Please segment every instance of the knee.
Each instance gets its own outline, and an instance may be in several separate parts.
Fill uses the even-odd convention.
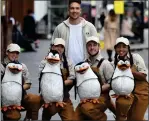
[[[39,95],[31,94],[32,93],[25,95],[24,100],[25,108],[29,108],[39,110],[41,106],[41,97]]]
[[[10,110],[6,111],[4,114],[3,112],[3,116],[4,120],[19,120],[21,117],[21,115],[19,111],[17,110]]]
[[[29,93],[30,94],[25,95],[24,100],[28,101],[26,102],[35,103],[40,103],[41,99],[42,98],[38,95]]]
[[[130,100],[125,99],[121,99],[116,101],[116,106],[119,107],[119,106],[122,107],[130,107],[132,105],[132,101]]]
[[[85,114],[93,111],[94,109],[94,107],[92,103],[86,102],[86,103],[81,105],[80,108],[80,110],[83,111],[81,112]]]

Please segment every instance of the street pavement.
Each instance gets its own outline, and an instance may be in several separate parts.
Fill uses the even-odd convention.
[[[38,80],[38,66],[40,62],[47,54],[50,43],[50,40],[40,40],[39,49],[38,47],[37,52],[24,52],[20,54],[20,60],[21,62],[26,64],[28,68],[30,73],[30,77],[32,82],[32,87],[27,91],[33,93],[38,94],[38,89],[39,85]],[[145,62],[145,63],[148,69],[148,49],[144,49],[140,51],[135,51],[138,53],[144,58]],[[73,88],[70,92],[72,102],[73,102],[74,109],[76,109],[74,108],[78,105],[79,101],[78,97],[76,101],[74,98],[74,90]],[[108,117],[108,120],[114,120],[113,114],[108,110],[107,109],[106,113]],[[60,120],[60,118],[57,114],[52,117],[52,120]],[[101,52],[104,57],[107,58],[107,55],[105,50],[102,50]],[[39,120],[41,120],[42,108],[39,111]],[[23,120],[25,116],[25,111],[24,113],[23,111],[21,120]],[[146,119],[148,119],[148,111],[146,111],[145,118]],[[113,55],[114,57],[114,52]],[[113,93],[112,91],[111,93]]]
[[[40,40],[39,49],[38,47],[37,52],[24,52],[20,54],[20,62],[25,63],[27,66],[29,70],[30,74],[30,78],[32,82],[32,88],[27,91],[35,94],[38,94],[38,89],[39,85],[38,80],[38,66],[40,62],[47,54],[49,48],[50,42],[50,40]],[[138,53],[144,58],[145,62],[145,63],[148,69],[148,49],[144,49],[140,51],[135,51]],[[73,101],[74,110],[75,108],[78,104],[79,103],[79,99],[78,96],[76,101],[74,98],[74,90],[73,88],[70,92],[72,103]],[[107,109],[106,113],[108,117],[108,120],[114,120],[113,114],[108,110]],[[60,118],[57,114],[52,117],[52,120],[60,120]],[[102,50],[101,52],[104,57],[107,58],[107,55],[105,50]],[[39,111],[39,118],[37,119],[41,120],[42,108]],[[25,112],[22,112],[21,115],[22,115],[21,120],[23,120],[25,116]],[[145,115],[145,119],[148,119],[148,110],[147,110]],[[114,52],[113,55],[114,57]],[[112,91],[111,93],[113,93]]]

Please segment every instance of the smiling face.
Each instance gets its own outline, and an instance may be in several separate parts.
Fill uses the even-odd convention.
[[[122,57],[126,56],[129,50],[128,51],[128,46],[123,43],[118,43],[120,44],[116,45],[115,50],[118,55]]]
[[[98,53],[100,48],[98,43],[94,42],[95,41],[91,41],[89,42],[88,42],[86,46],[87,46],[87,50],[89,55],[93,56],[97,54]]]
[[[84,74],[87,70],[89,68],[89,64],[86,62],[83,63],[75,66],[75,70],[77,73]]]
[[[69,10],[68,11],[70,19],[75,20],[76,20],[80,17],[81,13],[81,5],[80,4],[76,2],[72,2],[69,6]]]
[[[15,51],[11,52],[7,51],[6,54],[8,58],[10,61],[14,61],[18,60],[19,56],[19,52]]]

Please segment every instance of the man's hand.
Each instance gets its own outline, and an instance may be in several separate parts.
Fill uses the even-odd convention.
[[[30,89],[31,85],[32,84],[27,84],[26,82],[23,86],[23,89],[26,90]]]
[[[66,86],[68,85],[72,85],[73,84],[73,80],[65,80],[64,82]]]
[[[110,88],[110,84],[106,83],[105,82],[103,86],[102,84],[102,92],[109,92]]]

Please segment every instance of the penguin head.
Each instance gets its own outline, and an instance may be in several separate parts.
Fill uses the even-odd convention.
[[[128,69],[129,67],[130,69],[130,62],[128,60],[122,61],[124,60],[120,60],[117,65],[119,69],[124,70]]]
[[[82,62],[78,63],[75,67],[75,72],[82,74],[83,74],[89,69],[90,65],[86,62]]]
[[[13,73],[16,74],[20,72],[20,70],[21,72],[23,68],[22,64],[16,61],[12,61],[14,62],[10,62],[8,65],[9,70]]]
[[[60,58],[59,53],[55,50],[51,50],[46,58],[46,59],[49,63],[54,64],[60,62]]]

